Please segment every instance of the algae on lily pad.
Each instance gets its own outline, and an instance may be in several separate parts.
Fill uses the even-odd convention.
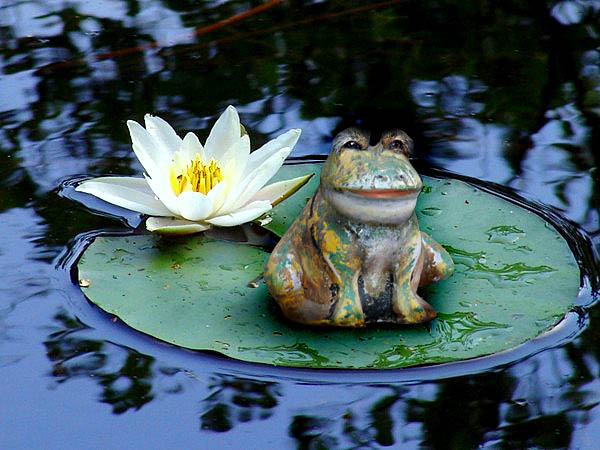
[[[513,348],[552,328],[573,305],[579,289],[579,268],[566,242],[554,228],[537,215],[512,203],[457,180],[422,177],[425,187],[416,207],[421,229],[429,233],[451,253],[456,265],[453,277],[422,289],[422,295],[438,310],[439,316],[428,325],[339,329],[306,327],[286,321],[269,295],[263,282],[252,283],[261,273],[269,254],[261,248],[239,243],[222,241],[200,235],[174,241],[150,235],[99,237],[87,248],[78,265],[80,283],[86,296],[105,311],[118,317],[133,328],[167,342],[191,349],[215,351],[240,360],[278,365],[315,368],[395,368],[468,359]],[[270,222],[265,227],[282,234],[319,183],[317,175],[296,194],[273,209]],[[280,176],[287,178],[321,170],[319,164],[283,166]]]

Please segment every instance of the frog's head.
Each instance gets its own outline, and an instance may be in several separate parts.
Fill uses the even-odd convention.
[[[410,218],[414,210],[418,196],[422,188],[422,180],[408,160],[412,150],[412,141],[408,135],[400,130],[391,130],[383,133],[379,142],[373,145],[369,143],[370,133],[357,128],[350,128],[341,132],[335,137],[330,155],[323,166],[321,174],[321,188],[328,203],[340,214],[355,221],[371,223],[392,224],[401,224]]]

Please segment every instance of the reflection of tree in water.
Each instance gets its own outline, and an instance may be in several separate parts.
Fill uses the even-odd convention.
[[[288,432],[296,441],[299,449],[359,448],[366,448],[397,447],[407,443],[410,438],[403,432],[409,424],[403,416],[411,395],[408,387],[389,386],[378,386],[376,390],[377,395],[369,395],[363,405],[355,402],[348,404],[343,412],[336,410],[329,416],[318,410],[313,413],[309,410],[293,416]],[[383,389],[392,392],[382,395],[378,393]]]
[[[97,61],[94,56],[154,41],[154,37],[131,17],[140,11],[140,1],[127,1],[128,15],[121,20],[83,16],[73,4],[52,15],[63,30],[50,37],[20,36],[9,25],[0,28],[0,59],[4,76],[30,72],[33,82],[25,107],[0,113],[2,209],[32,205],[48,222],[47,240],[57,247],[65,244],[73,235],[110,222],[84,214],[39,187],[57,181],[48,168],[75,161],[82,163],[74,173],[131,174],[134,159],[124,121],[149,111],[166,117],[179,131],[206,129],[206,123],[198,118],[217,114],[226,103],[254,106],[245,114],[257,143],[287,124],[282,120],[291,102],[300,102],[302,119],[334,117],[344,124],[360,118],[376,125],[401,125],[416,137],[421,155],[448,153],[449,159],[465,156],[451,145],[471,136],[465,123],[506,127],[506,142],[497,142],[512,174],[520,176],[528,156],[535,150],[532,136],[553,120],[562,130],[553,146],[566,155],[576,179],[600,164],[600,54],[597,47],[599,9],[587,8],[569,27],[554,20],[557,9],[543,2],[442,2],[405,2],[393,7],[348,14],[358,3],[354,0],[331,2],[293,1],[248,20],[185,43]],[[394,386],[392,394],[378,395],[364,411],[349,410],[335,419],[313,410],[290,418],[289,432],[303,448],[328,448],[347,441],[348,447],[401,445],[401,428],[420,423],[424,445],[434,448],[473,447],[495,439],[503,447],[568,447],[574,429],[588,420],[584,412],[598,402],[590,385],[597,382],[596,365],[600,358],[598,326],[561,349],[560,366],[570,371],[569,378],[552,389],[536,391],[549,380],[561,380],[561,374],[527,373],[536,385],[517,395],[513,392],[523,380],[515,380],[506,371],[439,382],[434,398],[426,401]],[[62,329],[50,335],[45,343],[55,379],[60,383],[79,377],[94,377],[102,389],[102,398],[118,413],[142,407],[156,396],[151,384],[156,375],[153,358],[102,341],[85,338],[85,326],[64,312],[55,317]],[[226,431],[245,421],[267,419],[281,401],[278,384],[222,376],[215,379],[200,419],[203,430]],[[164,2],[167,8],[179,13],[185,27],[199,27],[225,19],[259,2]],[[590,175],[588,216],[600,208],[600,176],[597,170]],[[86,34],[85,20],[98,28],[86,50],[76,40]],[[557,205],[566,204],[565,195],[572,178],[556,182]],[[585,131],[583,140],[573,140],[575,124]],[[543,398],[561,398],[557,404],[548,408]],[[591,312],[592,320],[600,320],[597,308]],[[578,2],[554,2],[564,8]],[[561,115],[567,105],[572,117]],[[35,153],[40,159],[22,160]]]
[[[62,32],[40,39],[16,36],[11,26],[4,26],[0,36],[0,57],[6,73],[35,69],[35,83],[28,108],[0,115],[0,135],[17,147],[23,138],[40,145],[39,150],[50,166],[58,144],[47,141],[60,133],[60,153],[80,160],[88,166],[78,171],[91,174],[132,174],[133,156],[124,122],[150,111],[166,117],[179,131],[205,129],[207,124],[197,118],[215,115],[227,102],[254,106],[243,116],[252,128],[254,141],[258,146],[267,136],[287,126],[283,117],[290,105],[299,100],[303,119],[336,117],[342,125],[360,119],[376,126],[402,126],[422,144],[418,146],[420,155],[445,154],[448,159],[464,157],[465,146],[454,148],[454,143],[476,139],[492,124],[506,131],[495,138],[513,174],[520,174],[533,145],[531,139],[549,120],[547,115],[561,106],[572,104],[588,134],[584,143],[563,148],[577,171],[586,171],[599,162],[597,153],[590,150],[598,147],[600,82],[597,44],[599,9],[591,6],[580,9],[576,24],[566,26],[558,15],[568,10],[569,1],[556,8],[537,2],[503,2],[493,7],[481,2],[409,2],[352,13],[358,6],[354,0],[316,3],[301,0],[284,3],[263,14],[195,38],[190,42],[119,55],[119,50],[149,44],[155,39],[142,24],[126,16],[119,20],[82,15],[75,4],[49,14],[46,19],[62,25]],[[199,28],[228,18],[249,8],[248,2],[164,2],[169,12],[177,11],[184,26]],[[86,49],[80,45],[92,22],[95,31]],[[598,189],[591,189],[590,209],[598,210]],[[140,12],[140,3],[132,0],[126,7],[131,16]],[[557,187],[558,198],[571,180],[564,180]],[[479,154],[487,151],[483,144],[469,147]],[[560,120],[568,139],[569,122]],[[414,85],[426,88],[415,94]]]
[[[465,377],[449,380],[441,386],[433,400],[424,400],[413,398],[408,401],[407,422],[422,422],[423,436],[423,442],[427,448],[453,449],[475,448],[489,440],[485,433],[497,430],[501,423],[501,415],[502,405],[510,402],[514,380],[507,372],[501,372],[471,377]]]
[[[113,413],[120,414],[132,408],[139,409],[154,398],[152,391],[152,382],[154,377],[153,368],[154,358],[140,354],[131,350],[127,350],[123,360],[119,363],[115,364],[112,351],[109,355],[106,342],[102,341],[87,339],[77,336],[78,332],[85,330],[86,326],[65,312],[60,312],[55,317],[56,321],[60,323],[63,329],[52,333],[44,343],[46,347],[47,355],[52,364],[52,375],[57,379],[58,383],[63,383],[74,378],[83,377],[93,377],[102,388],[101,401],[112,405]]]
[[[271,417],[281,395],[278,383],[257,381],[253,380],[227,376],[220,376],[213,379],[208,388],[213,392],[202,402],[206,405],[201,415],[201,429],[219,432],[229,431],[239,423],[249,422],[253,420],[265,420]]]
[[[581,348],[581,342],[587,340],[588,330],[577,340],[560,348],[545,352],[535,360],[524,362],[512,370],[516,381],[511,403],[507,404],[503,416],[503,423],[501,429],[502,443],[509,448],[590,448],[589,443],[594,442],[588,437],[588,445],[582,444],[582,432],[594,417],[592,410],[600,403],[596,387],[598,377],[590,371],[590,366],[597,367],[590,357],[590,353]]]
[[[454,449],[477,448],[494,442],[495,448],[567,448],[577,427],[587,421],[585,413],[578,411],[583,405],[590,405],[590,399],[583,400],[576,392],[579,388],[569,389],[562,385],[554,390],[546,388],[557,381],[542,370],[535,368],[522,381],[509,370],[455,378],[439,383],[408,386],[377,386],[377,393],[382,388],[392,391],[385,394],[369,395],[364,405],[357,402],[348,403],[345,412],[324,413],[321,408],[309,409],[292,417],[288,432],[302,449],[325,448],[374,448],[407,446],[411,448]],[[550,400],[560,396],[561,400]]]
[[[596,380],[587,357],[588,339],[594,339],[594,333],[580,337],[576,342],[546,353],[535,361],[522,363],[519,367],[523,374],[511,369],[450,379],[440,383],[425,383],[421,385],[384,385],[358,388],[362,396],[367,388],[375,392],[359,401],[348,388],[348,397],[340,396],[338,405],[331,410],[317,400],[306,410],[289,416],[288,434],[301,449],[326,448],[374,448],[399,446],[408,443],[427,448],[473,448],[492,442],[503,448],[568,448],[575,429],[589,421],[588,411],[599,400],[590,385]],[[45,343],[48,357],[52,364],[52,374],[59,384],[78,378],[94,379],[102,389],[101,401],[110,404],[116,414],[138,409],[157,397],[156,386],[161,376],[171,376],[181,371],[177,369],[156,371],[154,358],[98,340],[85,338],[87,327],[64,311],[55,316],[60,329],[51,333]],[[286,404],[280,383],[221,375],[212,378],[208,385],[210,393],[204,400],[200,416],[200,429],[225,433],[241,424],[253,421],[263,422],[266,428],[277,407]],[[551,361],[558,355],[568,356],[569,366]],[[168,394],[177,393],[182,389],[169,389]],[[567,366],[569,371],[567,384],[564,379]],[[318,390],[318,386],[303,386],[309,388]]]
[[[569,445],[575,426],[567,408],[547,412],[537,396],[536,386],[531,386],[525,398],[514,399],[515,391],[519,381],[507,372],[500,372],[495,374],[487,374],[450,380],[441,385],[435,399],[429,402],[416,399],[410,401],[411,406],[409,416],[410,420],[422,421],[424,430],[424,443],[427,447],[450,449],[475,448],[487,442],[495,441],[500,448],[565,448]],[[532,377],[542,384],[538,373],[532,373]]]

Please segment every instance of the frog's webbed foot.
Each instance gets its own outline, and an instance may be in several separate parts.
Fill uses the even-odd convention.
[[[416,290],[410,288],[406,290],[400,290],[394,297],[394,311],[397,317],[397,323],[408,324],[416,324],[429,322],[437,316],[436,310],[427,302],[417,294]]]
[[[454,271],[454,264],[449,254],[442,246],[426,233],[421,232],[422,240],[423,265],[419,283],[420,287],[450,277]]]
[[[436,310],[427,302],[424,300],[415,292],[406,291],[400,294],[394,301],[394,310],[397,316],[396,323],[409,324],[416,324],[428,322],[436,318],[437,314]]]

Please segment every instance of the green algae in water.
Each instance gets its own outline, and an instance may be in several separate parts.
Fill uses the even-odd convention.
[[[310,328],[289,322],[282,316],[263,283],[253,283],[260,275],[268,254],[264,249],[238,243],[221,241],[202,235],[171,241],[148,235],[97,238],[86,250],[79,263],[79,278],[87,281],[82,290],[89,299],[107,312],[117,316],[133,328],[175,345],[198,350],[211,350],[240,360],[284,366],[318,368],[369,368],[386,369],[462,360],[490,354],[515,347],[552,328],[572,306],[579,289],[579,269],[567,244],[554,229],[536,214],[459,181],[423,177],[429,191],[420,197],[417,209],[421,229],[428,230],[450,253],[455,260],[456,271],[453,277],[423,289],[421,293],[439,312],[439,317],[427,325],[353,329],[328,329]],[[264,226],[277,233],[283,233],[317,187],[318,176],[296,194],[272,210],[272,222]],[[286,178],[319,171],[320,165],[284,166],[278,177]]]

